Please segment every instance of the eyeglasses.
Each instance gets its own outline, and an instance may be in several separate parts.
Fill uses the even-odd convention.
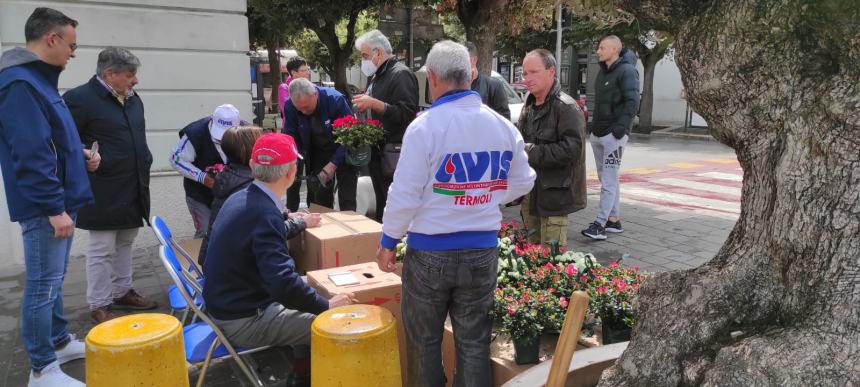
[[[79,46],[75,43],[71,43],[70,45],[69,43],[69,47],[72,52],[76,51],[76,50],[78,47]],[[66,42],[62,35],[58,34],[60,33],[55,33],[55,34],[58,38],[64,42]]]

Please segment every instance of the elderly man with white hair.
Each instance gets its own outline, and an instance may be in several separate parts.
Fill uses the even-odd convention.
[[[345,116],[351,116],[352,112],[345,96],[333,88],[320,87],[303,78],[295,78],[289,86],[291,98],[284,103],[284,132],[294,138],[300,153],[303,157],[307,176],[307,203],[315,203],[325,207],[334,208],[334,190],[338,192],[338,206],[341,211],[355,211],[356,204],[357,170],[345,161],[346,152],[344,146],[335,142],[333,134],[333,126],[334,121]],[[287,203],[289,210],[293,212],[298,209],[301,182],[297,179],[287,194]]]
[[[369,78],[367,93],[353,98],[353,103],[357,112],[362,114],[367,113],[373,118],[382,122],[385,132],[385,137],[379,148],[373,150],[369,167],[371,179],[373,183],[376,200],[375,218],[381,221],[393,175],[399,157],[401,144],[406,128],[416,115],[418,102],[418,91],[417,78],[410,69],[398,61],[387,38],[379,30],[373,30],[364,34],[356,40],[355,47],[361,52],[361,70]]]
[[[444,321],[450,313],[458,356],[454,386],[490,386],[492,381],[489,349],[492,320],[489,314],[494,302],[498,259],[497,236],[502,218],[499,206],[518,198],[531,190],[536,174],[529,165],[523,138],[511,122],[482,103],[480,94],[470,90],[471,66],[468,52],[463,45],[444,40],[434,45],[427,57],[427,77],[434,102],[431,108],[415,119],[406,131],[400,160],[389,195],[383,222],[383,234],[377,256],[380,269],[392,272],[395,268],[395,244],[408,233],[409,246],[404,260],[402,309],[407,340],[408,378],[411,385],[430,386],[445,385],[441,358],[441,345]]]

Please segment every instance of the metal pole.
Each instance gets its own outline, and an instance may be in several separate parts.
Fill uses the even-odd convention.
[[[411,5],[408,9],[409,25],[409,65],[410,69],[414,71],[414,31],[413,27],[414,23],[413,7]]]
[[[556,77],[560,84],[561,81],[560,78],[561,73],[560,69],[560,65],[562,62],[561,54],[562,52],[562,10],[561,1],[558,1],[556,7],[557,32],[556,37],[556,59],[559,66],[556,70]]]

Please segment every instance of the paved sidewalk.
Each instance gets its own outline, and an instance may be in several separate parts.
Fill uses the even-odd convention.
[[[610,234],[607,241],[593,241],[579,234],[594,218],[599,196],[599,185],[592,174],[589,184],[588,208],[571,215],[568,231],[568,247],[573,250],[591,252],[604,264],[630,253],[624,263],[637,266],[646,271],[663,271],[693,268],[710,260],[719,249],[736,222],[739,196],[732,196],[740,173],[732,160],[723,159],[681,163],[622,171],[622,220],[625,230],[624,234]],[[19,325],[20,306],[24,278],[22,273],[0,273],[0,346],[7,349],[0,354],[0,386],[25,386],[28,378],[29,362],[23,348]],[[65,307],[71,330],[81,338],[93,327],[85,300],[86,285],[83,256],[71,258],[64,287]],[[165,291],[171,282],[160,262],[155,248],[135,250],[135,288],[142,294],[152,297],[161,304],[157,312],[169,313]],[[290,367],[290,352],[275,349],[253,355],[266,385],[283,386]],[[213,364],[206,376],[206,386],[235,386],[248,385],[231,359]],[[72,376],[83,379],[85,373],[82,360],[63,367]],[[505,219],[519,219],[519,207],[505,209]],[[683,189],[670,184],[688,181]],[[196,381],[196,373],[192,372],[192,386]],[[726,196],[713,196],[721,191]]]

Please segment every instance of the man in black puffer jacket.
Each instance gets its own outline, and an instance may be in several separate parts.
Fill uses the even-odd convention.
[[[582,234],[594,240],[606,240],[606,232],[619,233],[623,232],[620,220],[619,204],[620,200],[619,181],[619,173],[623,151],[633,119],[637,113],[640,99],[639,82],[638,73],[636,69],[637,57],[631,50],[624,49],[618,36],[610,35],[601,40],[597,52],[601,68],[595,83],[595,97],[594,113],[590,137],[598,175],[601,182],[600,202],[596,219]]]

